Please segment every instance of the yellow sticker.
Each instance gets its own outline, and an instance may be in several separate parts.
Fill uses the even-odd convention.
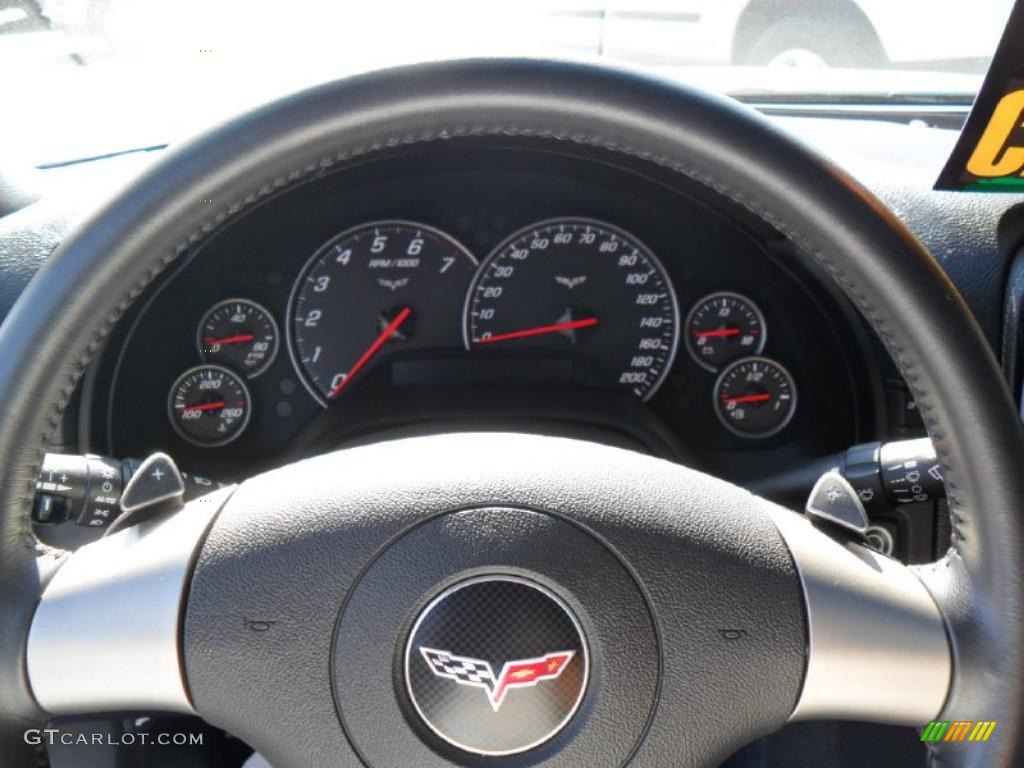
[[[1024,174],[1024,147],[1014,145],[1012,141],[1014,132],[1021,127],[1024,110],[1024,90],[1016,90],[1007,94],[1000,99],[980,139],[976,145],[967,163],[967,171],[978,178],[994,178]]]

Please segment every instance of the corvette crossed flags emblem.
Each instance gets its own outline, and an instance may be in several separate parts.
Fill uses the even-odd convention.
[[[499,675],[495,677],[491,664],[487,661],[454,655],[447,651],[420,647],[420,652],[434,674],[439,677],[453,680],[459,684],[483,689],[493,710],[497,712],[503,703],[507,691],[514,688],[531,687],[544,680],[551,680],[559,677],[574,655],[575,651],[563,651],[546,654],[542,657],[505,662]]]

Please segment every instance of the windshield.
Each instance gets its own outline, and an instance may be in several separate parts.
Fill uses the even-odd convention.
[[[466,56],[524,55],[598,59],[641,68],[750,101],[890,103],[896,102],[969,104],[977,90],[1012,6],[1012,0],[701,0],[430,2],[291,0],[281,3],[245,0],[0,0],[0,66],[5,74],[4,149],[24,162],[46,164],[173,142],[237,112],[295,90],[347,74],[401,63]]]

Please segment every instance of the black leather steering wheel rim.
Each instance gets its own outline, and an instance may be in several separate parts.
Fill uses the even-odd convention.
[[[45,571],[62,553],[47,551],[33,536],[29,515],[35,477],[44,448],[85,367],[125,309],[163,269],[210,232],[272,194],[339,165],[395,147],[473,137],[531,137],[567,146],[588,146],[651,162],[700,182],[765,219],[825,268],[864,314],[891,352],[914,394],[943,466],[954,524],[952,549],[944,559],[920,571],[949,623],[955,673],[945,713],[950,718],[1000,721],[990,741],[971,749],[933,748],[933,758],[948,765],[1014,765],[1024,758],[1020,691],[1024,680],[1024,523],[1010,506],[1024,495],[1024,439],[1013,405],[990,348],[955,289],[933,259],[890,212],[842,172],[800,146],[748,110],[726,100],[626,72],[553,62],[489,60],[435,64],[365,75],[307,91],[247,115],[177,149],[70,235],[32,281],[0,329],[0,391],[4,408],[0,428],[0,654],[0,753],[13,765],[29,763],[21,731],[45,717],[31,696],[25,666],[26,635]]]

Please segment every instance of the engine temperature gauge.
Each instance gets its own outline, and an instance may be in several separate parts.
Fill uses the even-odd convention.
[[[717,380],[714,390],[714,407],[719,418],[725,427],[739,436],[749,438],[764,438],[779,433],[789,422],[795,413],[797,398],[796,386],[790,373],[780,364],[766,357],[747,357],[736,361],[724,369]]]
[[[747,297],[733,292],[718,292],[706,296],[699,300],[689,312],[685,326],[687,347],[698,364],[712,371],[740,356],[760,354],[764,348],[766,336],[766,328],[763,316],[757,305]]]
[[[186,371],[176,380],[171,389],[168,401],[168,412],[170,420],[176,431],[185,439],[194,444],[206,447],[213,447],[227,444],[239,436],[247,425],[251,414],[251,401],[249,392],[243,380],[229,369],[215,365],[201,365]]]

